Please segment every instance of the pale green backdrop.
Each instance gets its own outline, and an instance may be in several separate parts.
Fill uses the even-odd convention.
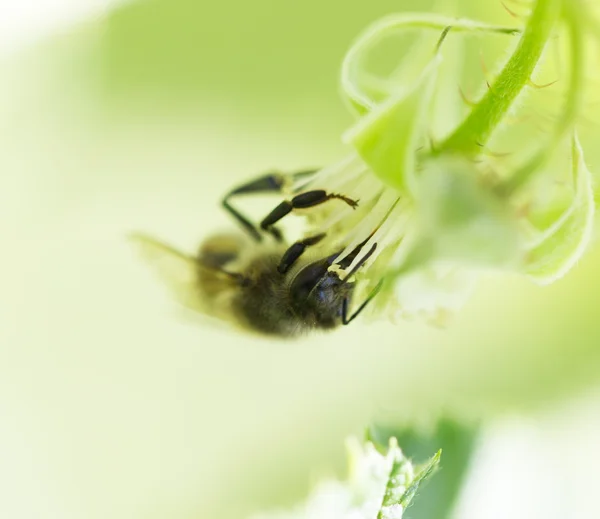
[[[302,499],[311,485],[311,474],[344,469],[343,438],[361,432],[373,420],[427,425],[443,412],[466,422],[544,408],[596,385],[600,378],[600,253],[596,246],[564,280],[544,289],[514,277],[486,279],[450,328],[441,331],[417,322],[360,326],[296,343],[258,340],[183,318],[123,240],[129,230],[147,230],[191,250],[205,234],[231,224],[218,206],[220,195],[238,181],[274,166],[289,169],[329,163],[345,154],[339,135],[352,121],[338,97],[339,62],[354,36],[371,21],[396,10],[429,8],[430,2],[333,0],[226,2],[153,0],[126,5],[103,18],[77,26],[5,61],[1,68],[0,229],[3,234],[0,310],[0,473],[3,479],[0,517],[103,519],[245,517],[249,512]],[[460,2],[445,11],[505,24],[516,23],[497,2]],[[600,164],[597,145],[588,156],[589,165]],[[482,78],[477,59],[471,59],[473,77]],[[492,55],[501,49],[499,39],[485,47]]]

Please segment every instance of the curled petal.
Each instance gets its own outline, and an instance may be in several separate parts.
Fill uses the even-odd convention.
[[[414,178],[416,154],[420,139],[425,134],[427,121],[424,116],[432,98],[438,68],[441,62],[441,56],[434,57],[417,82],[407,91],[399,92],[385,102],[375,108],[344,135],[344,140],[353,146],[365,162],[384,183],[402,193],[412,193],[414,189]]]
[[[410,84],[414,76],[405,73],[409,63],[393,72],[389,78],[378,78],[366,72],[370,53],[389,37],[410,29],[428,30],[440,33],[451,26],[453,32],[483,34],[491,33],[512,35],[521,32],[518,28],[497,26],[469,19],[460,19],[427,13],[402,13],[390,15],[379,20],[365,30],[348,51],[342,64],[341,83],[344,97],[359,115],[369,112],[381,101],[393,94],[393,90],[400,86]],[[410,62],[423,63],[423,69],[430,58],[423,58],[424,46],[418,42],[415,51],[410,53]]]
[[[591,174],[585,164],[582,150],[578,137],[574,134],[572,140],[572,174],[574,189],[573,199],[569,207],[543,235],[541,240],[528,250],[526,272],[534,281],[540,284],[549,284],[565,275],[576,263],[585,251],[592,236],[595,211],[594,194]]]

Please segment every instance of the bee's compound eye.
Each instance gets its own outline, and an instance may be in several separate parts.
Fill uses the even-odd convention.
[[[306,299],[317,284],[327,275],[328,265],[322,262],[313,263],[305,267],[297,274],[292,283],[290,290],[293,298],[297,298],[302,300]]]

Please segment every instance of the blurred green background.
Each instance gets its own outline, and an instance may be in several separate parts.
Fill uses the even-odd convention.
[[[376,18],[394,11],[430,8],[430,2],[374,0],[351,5],[340,0],[292,2],[270,0],[212,3],[187,0],[151,0],[118,7],[103,18],[81,24],[5,60],[1,68],[0,223],[4,243],[0,287],[0,440],[1,518],[230,518],[303,499],[316,477],[331,470],[342,476],[345,466],[342,441],[374,421],[426,429],[444,415],[471,426],[485,420],[535,416],[596,387],[600,378],[600,250],[595,246],[566,278],[544,289],[516,277],[486,279],[449,329],[439,330],[418,322],[355,327],[297,343],[258,340],[200,323],[179,312],[123,241],[128,230],[145,230],[192,251],[204,235],[231,224],[217,205],[221,194],[238,181],[270,168],[294,169],[329,163],[345,153],[339,137],[352,120],[338,97],[338,74],[342,56],[357,33]],[[515,23],[499,2],[463,1],[441,3],[444,12],[510,25]],[[471,57],[466,81],[476,86],[483,78],[477,59]],[[502,52],[502,40],[492,39],[484,49],[492,56]],[[589,165],[600,164],[599,147],[589,147]],[[560,413],[551,426],[561,430],[565,420]],[[590,418],[593,430],[600,429],[598,418]]]

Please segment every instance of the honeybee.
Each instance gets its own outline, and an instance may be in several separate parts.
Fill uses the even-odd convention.
[[[296,337],[313,331],[333,329],[351,323],[375,296],[381,285],[376,287],[356,310],[350,312],[355,285],[351,279],[375,251],[377,243],[342,277],[339,272],[349,268],[366,243],[362,243],[338,261],[342,249],[316,255],[310,248],[322,250],[326,235],[322,233],[304,238],[289,245],[274,225],[294,209],[313,207],[331,200],[338,200],[354,208],[359,202],[341,195],[315,190],[306,191],[280,203],[262,221],[258,227],[232,205],[231,199],[239,195],[260,192],[280,192],[289,179],[287,175],[269,174],[232,190],[222,199],[222,205],[245,230],[247,234],[217,234],[204,241],[195,255],[189,255],[145,234],[131,234],[130,239],[137,244],[147,261],[159,269],[160,273],[176,291],[180,304],[260,334],[283,337]],[[314,172],[310,171],[293,174],[295,179]],[[273,237],[267,243],[267,235]]]

